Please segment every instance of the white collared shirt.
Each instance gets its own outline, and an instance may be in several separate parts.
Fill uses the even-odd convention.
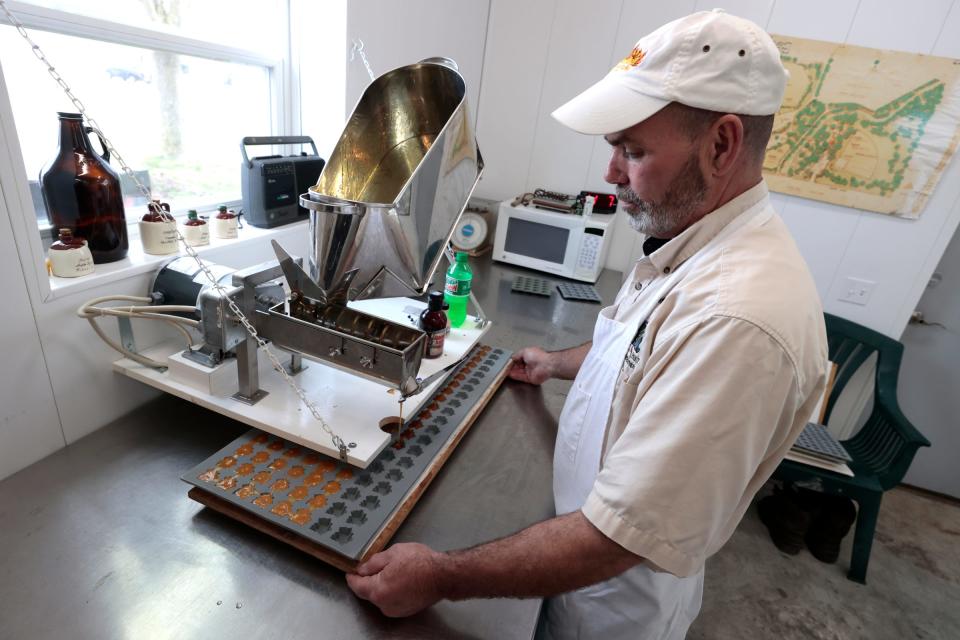
[[[616,299],[616,320],[628,322],[656,295],[657,303],[625,354],[606,430],[600,472],[582,511],[607,536],[659,569],[681,576],[694,574],[730,537],[757,490],[768,479],[806,423],[825,385],[827,346],[822,309],[812,277],[786,226],[773,210],[763,181],[713,212],[636,263]]]

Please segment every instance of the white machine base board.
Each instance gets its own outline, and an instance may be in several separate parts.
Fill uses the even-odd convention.
[[[114,370],[134,379],[236,420],[335,458],[340,456],[331,438],[280,375],[273,371],[269,360],[263,352],[258,356],[260,388],[268,394],[254,405],[248,405],[231,397],[238,389],[235,360],[231,359],[212,369],[192,362],[179,355],[183,350],[183,342],[161,344],[142,353],[155,360],[168,362],[170,369],[162,372],[124,358],[114,363]],[[400,416],[399,392],[372,381],[303,357],[304,370],[293,376],[326,422],[349,446],[347,463],[364,469],[390,442],[390,435],[381,429],[382,421]],[[440,358],[423,360],[419,374],[423,379],[464,357],[490,328],[490,322],[478,329],[469,317],[463,327],[452,330],[446,339],[444,353]],[[351,307],[397,323],[413,326],[426,303],[407,298],[388,298],[350,303]],[[418,394],[407,399],[402,406],[403,420],[409,420],[447,379],[442,377]],[[270,346],[285,364],[290,360],[290,353]]]

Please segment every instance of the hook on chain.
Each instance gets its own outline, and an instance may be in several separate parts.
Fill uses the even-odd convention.
[[[364,51],[365,45],[362,39],[358,38],[354,38],[352,42],[353,45],[350,54],[350,62],[354,61],[356,54],[359,54],[362,62],[369,76],[371,81],[375,80],[375,75],[369,63]]]

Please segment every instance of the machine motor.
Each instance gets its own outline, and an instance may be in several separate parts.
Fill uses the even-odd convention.
[[[241,170],[241,182],[244,217],[252,226],[269,228],[294,222],[307,216],[309,211],[299,205],[299,195],[306,192],[309,187],[315,184],[326,163],[318,154],[314,141],[308,136],[274,136],[270,137],[243,137],[241,144],[243,162]],[[274,155],[248,158],[246,146],[267,145],[308,144],[312,147],[313,155],[303,152],[299,155],[286,156]]]

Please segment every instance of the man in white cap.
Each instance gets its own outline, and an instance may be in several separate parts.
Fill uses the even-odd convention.
[[[700,609],[704,561],[729,539],[757,490],[768,479],[809,418],[825,383],[826,339],[821,307],[812,278],[785,225],[771,207],[761,172],[764,150],[788,79],[774,42],[755,23],[717,11],[697,13],[667,24],[639,41],[633,51],[602,80],[554,112],[553,117],[578,132],[604,136],[613,148],[605,179],[615,185],[633,227],[645,235],[644,254],[629,273],[613,305],[600,311],[592,342],[552,354],[534,347],[517,352],[511,376],[537,385],[551,377],[575,379],[561,415],[554,459],[554,492],[557,516],[512,536],[463,551],[439,553],[417,544],[398,544],[372,558],[347,580],[358,596],[374,601],[386,615],[409,615],[443,598],[548,596],[539,634],[548,638],[682,639]]]

